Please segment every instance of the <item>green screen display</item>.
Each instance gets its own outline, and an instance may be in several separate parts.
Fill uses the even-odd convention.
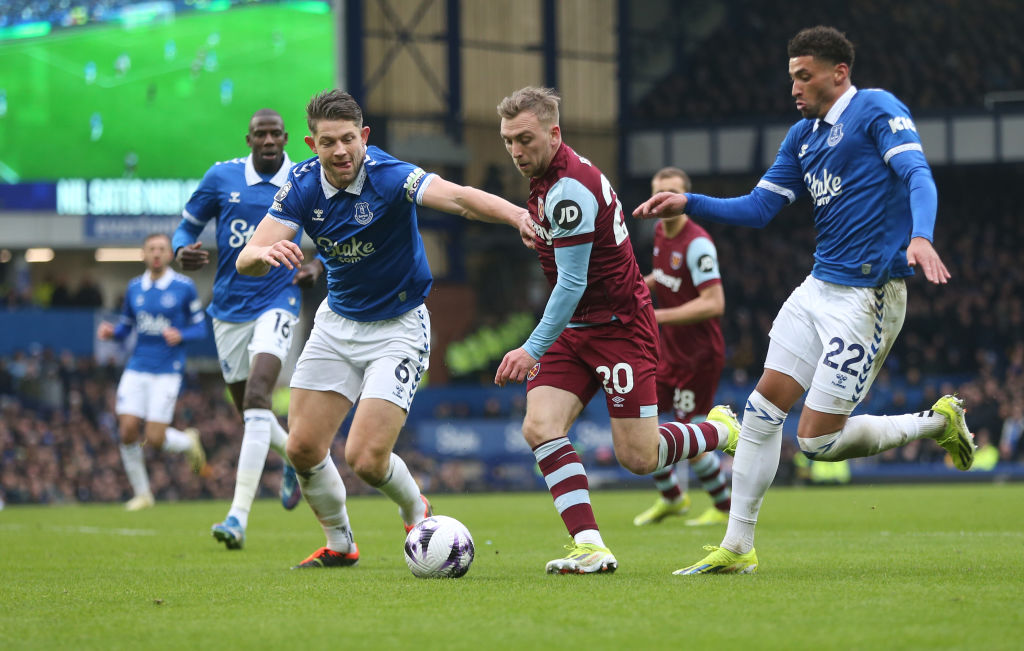
[[[281,112],[290,135],[287,151],[294,161],[312,155],[301,138],[307,133],[303,111],[311,94],[336,85],[335,16],[325,2],[286,2],[232,7],[211,2],[206,9],[175,13],[165,2],[161,11],[133,14],[130,19],[50,31],[47,35],[22,38],[8,32],[0,43],[0,181],[9,183],[66,178],[199,178],[212,163],[249,154],[245,139],[249,118],[258,109],[271,108]]]

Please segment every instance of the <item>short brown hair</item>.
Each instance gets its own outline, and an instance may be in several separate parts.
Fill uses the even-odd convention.
[[[661,169],[656,172],[651,180],[656,180],[670,178],[680,178],[683,182],[684,191],[687,192],[691,191],[692,186],[690,178],[686,172],[677,167],[669,166]]]
[[[159,238],[164,238],[170,247],[172,243],[171,237],[167,233],[159,232],[154,232],[149,234],[144,238],[143,243],[143,247],[151,240]]]
[[[313,96],[306,107],[307,123],[310,133],[315,133],[318,122],[322,120],[347,120],[352,122],[358,127],[362,127],[363,116],[361,108],[356,100],[348,93],[339,89],[325,90]]]
[[[552,125],[559,123],[559,105],[561,98],[555,90],[550,88],[529,86],[520,89],[505,97],[497,107],[497,111],[500,117],[510,120],[526,110],[535,114],[541,123]]]
[[[852,70],[855,54],[853,45],[846,37],[844,33],[833,27],[820,25],[804,29],[799,32],[789,41],[787,51],[790,58],[809,56],[826,61],[834,65],[844,63]]]

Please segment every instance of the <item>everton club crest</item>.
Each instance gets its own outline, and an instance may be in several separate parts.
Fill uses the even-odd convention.
[[[366,202],[360,202],[355,205],[355,220],[361,225],[367,225],[373,218],[373,214],[368,203]]]
[[[828,147],[833,147],[841,141],[843,137],[843,124],[841,123],[832,126],[827,141]]]

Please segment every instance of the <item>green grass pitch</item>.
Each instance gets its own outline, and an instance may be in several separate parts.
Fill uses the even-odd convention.
[[[940,486],[773,489],[766,499],[758,532],[759,573],[752,576],[676,577],[670,572],[701,557],[701,544],[719,542],[723,528],[693,529],[676,518],[646,529],[632,526],[631,517],[653,500],[653,491],[594,491],[593,500],[605,538],[620,562],[619,572],[605,576],[549,576],[542,569],[568,539],[546,493],[434,496],[436,511],[462,519],[474,534],[478,556],[466,577],[455,580],[419,580],[410,575],[402,556],[403,533],[394,505],[380,497],[351,498],[348,506],[362,557],[356,568],[295,571],[287,569],[322,544],[322,533],[306,505],[285,513],[275,501],[258,501],[252,513],[246,550],[229,553],[209,536],[209,525],[224,516],[225,502],[163,503],[148,512],[126,513],[119,506],[9,507],[0,514],[0,646],[5,649],[216,648],[391,649],[1019,649],[1024,622],[1024,485],[944,485]],[[695,491],[695,513],[708,505]]]
[[[291,3],[278,5],[258,5],[217,12],[196,11],[179,15],[171,22],[127,28],[120,25],[102,24],[58,31],[46,37],[0,43],[0,90],[6,93],[6,109],[0,117],[0,170],[7,182],[69,178],[119,178],[124,174],[126,153],[133,150],[138,156],[138,178],[199,178],[213,162],[248,154],[244,139],[251,114],[261,108],[272,108],[282,113],[291,136],[287,150],[295,161],[311,156],[301,137],[307,133],[303,109],[313,93],[335,86],[335,16],[315,12],[321,3]],[[193,72],[192,65],[199,50],[216,51],[216,69]],[[130,56],[131,68],[121,76],[115,69],[115,59],[124,52]],[[221,103],[221,83],[226,78],[234,84],[230,103]],[[94,142],[90,119],[95,112],[102,116],[102,134]],[[96,63],[95,82],[86,82],[85,67],[90,60]],[[173,59],[165,57],[165,44],[173,39],[176,51]],[[207,41],[213,33],[219,37],[211,47]]]

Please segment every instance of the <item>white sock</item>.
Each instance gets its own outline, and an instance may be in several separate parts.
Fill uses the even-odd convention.
[[[234,496],[228,515],[236,518],[243,528],[247,527],[249,513],[258,490],[261,477],[268,452],[272,426],[271,421],[275,419],[272,413],[263,409],[249,409],[244,411],[244,430],[237,469]]]
[[[787,414],[771,403],[755,390],[748,399],[744,413],[732,473],[732,499],[729,522],[722,546],[737,553],[747,553],[753,548],[755,527],[762,500],[777,471],[780,457],[783,425]]]
[[[351,551],[352,537],[346,507],[346,488],[329,452],[325,460],[305,473],[298,473],[298,481],[303,495],[321,524],[327,539],[327,547],[335,552],[346,553]]]
[[[271,424],[269,445],[285,462],[290,464],[285,450],[288,436],[288,432],[281,426],[279,421],[275,414],[269,410],[252,410],[255,411],[265,411],[271,416]]]
[[[871,456],[887,450],[907,444],[911,440],[934,436],[945,430],[946,420],[941,414],[927,411],[918,413],[893,416],[860,415],[850,418],[841,431],[816,437],[798,439],[801,449],[809,459],[826,461],[834,461]]]
[[[424,505],[420,497],[420,489],[404,462],[398,455],[391,453],[388,471],[383,482],[375,487],[397,504],[403,521],[407,525],[413,525],[424,519]]]
[[[121,456],[129,482],[133,490],[134,496],[150,495],[151,491],[147,471],[145,466],[142,446],[138,443],[126,444],[121,443],[119,447]]]
[[[161,450],[166,452],[177,453],[182,453],[191,450],[193,446],[193,440],[181,430],[168,426],[165,432],[165,438]]]
[[[599,531],[594,529],[588,529],[578,532],[574,537],[574,541],[578,544],[593,544],[602,547],[606,547]]]

